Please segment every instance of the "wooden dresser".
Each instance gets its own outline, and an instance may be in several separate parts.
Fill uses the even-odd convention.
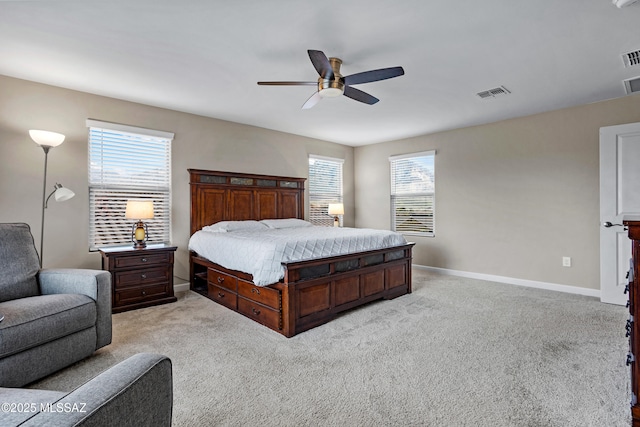
[[[173,275],[174,253],[177,247],[161,244],[154,244],[141,249],[133,248],[133,246],[105,248],[101,249],[102,259],[102,269],[110,271],[112,278],[112,312],[114,313],[176,301],[173,288]]]
[[[624,291],[628,291],[629,298],[628,305],[630,311],[630,315],[626,325],[627,335],[629,338],[629,351],[626,364],[630,366],[631,382],[631,401],[632,427],[640,427],[640,405],[637,400],[640,395],[638,374],[640,374],[640,217],[625,217],[622,224],[628,228],[628,235],[632,242],[632,258],[630,264],[628,288]],[[639,318],[639,322],[634,320]]]

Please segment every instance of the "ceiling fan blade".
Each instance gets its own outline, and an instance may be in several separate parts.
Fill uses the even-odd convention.
[[[378,69],[354,74],[344,77],[345,85],[351,85],[367,83],[396,77],[404,75],[404,71],[402,67],[392,67],[390,68]]]
[[[292,81],[260,81],[256,83],[259,85],[266,85],[287,86],[299,86],[318,85],[318,82],[312,82]]]
[[[322,98],[319,93],[320,92],[316,92],[303,104],[302,109],[309,109],[316,105]]]
[[[322,51],[314,50],[308,50],[308,54],[314,66],[318,73],[323,79],[327,79],[332,80],[334,75],[333,69],[326,55]]]
[[[345,86],[344,91],[344,95],[348,97],[357,101],[362,102],[369,105],[373,105],[379,101],[379,99],[367,93],[355,88],[349,86]]]

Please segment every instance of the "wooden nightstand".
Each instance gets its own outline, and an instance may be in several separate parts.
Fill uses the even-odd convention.
[[[112,312],[114,313],[161,304],[173,302],[177,299],[174,295],[173,284],[173,273],[174,253],[177,247],[163,244],[153,244],[141,249],[137,249],[129,246],[106,248],[100,249],[102,256],[102,269],[110,271],[112,278]]]

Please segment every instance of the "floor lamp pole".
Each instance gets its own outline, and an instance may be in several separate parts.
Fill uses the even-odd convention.
[[[44,167],[43,192],[42,201],[41,231],[40,240],[40,267],[42,270],[43,262],[43,249],[44,227],[45,212],[46,190],[47,168],[48,153],[51,146],[42,146],[45,154]]]
[[[54,132],[33,129],[28,131],[31,139],[42,148],[45,154],[44,167],[43,188],[41,226],[39,259],[40,261],[40,268],[43,268],[43,248],[44,232],[45,212],[47,200],[46,196],[47,174],[47,169],[48,153],[51,148],[59,145],[65,140],[65,135]],[[67,200],[74,196],[74,193],[69,190],[65,189],[64,194],[60,194],[56,196],[56,201],[62,201]],[[55,190],[50,194],[52,195],[59,190],[63,190],[62,185],[56,183]]]

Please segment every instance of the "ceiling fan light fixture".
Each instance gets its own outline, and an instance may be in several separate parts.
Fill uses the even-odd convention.
[[[637,0],[612,0],[612,2],[616,7],[621,8],[628,6],[634,3],[636,3]]]
[[[338,88],[330,87],[329,88],[325,88],[320,90],[319,93],[321,97],[325,98],[329,98],[341,96],[343,94],[343,90]]]
[[[345,87],[340,75],[338,75],[336,79],[328,79],[318,78],[318,91],[319,95],[323,98],[329,98],[341,96],[344,92],[344,87]]]
[[[354,74],[344,77],[340,72],[342,60],[335,57],[328,58],[322,51],[316,50],[307,50],[308,54],[311,61],[319,76],[317,83],[317,89],[309,99],[303,104],[302,109],[310,109],[315,105],[323,98],[334,98],[342,95],[359,102],[369,105],[377,103],[379,99],[363,91],[351,86],[356,85],[384,80],[404,75],[404,71],[401,66],[371,70]],[[298,86],[314,84],[313,82],[277,81],[273,82],[265,81],[259,81],[258,85],[267,85]]]

